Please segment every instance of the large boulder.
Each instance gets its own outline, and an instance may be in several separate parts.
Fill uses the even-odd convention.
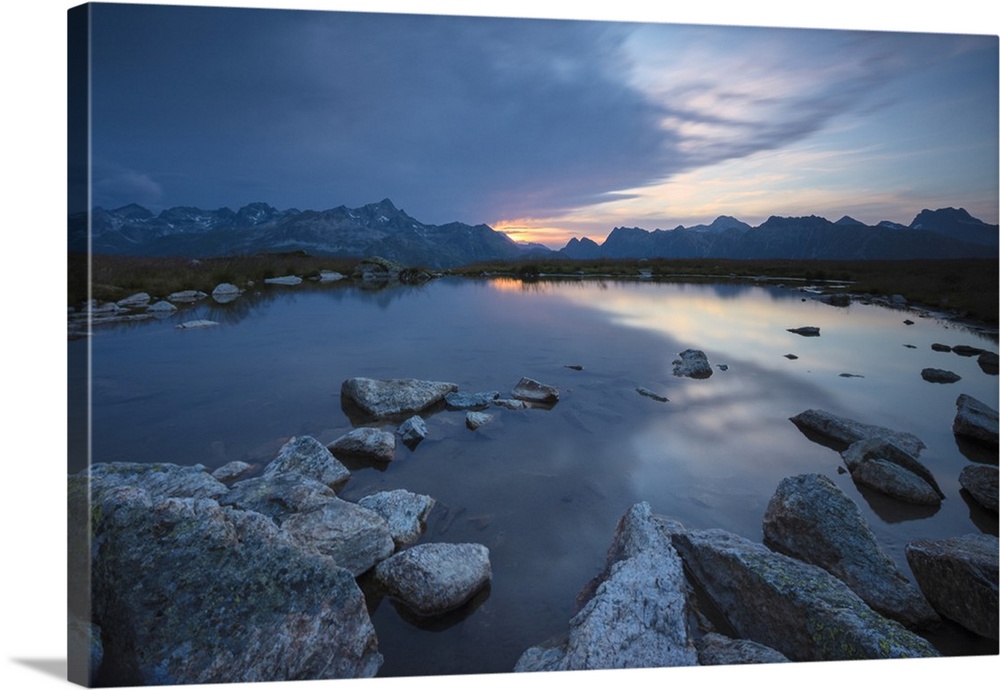
[[[322,443],[310,436],[297,436],[292,438],[282,446],[277,455],[264,469],[263,476],[269,478],[284,473],[294,473],[319,482],[336,490],[343,486],[350,477],[350,472]]]
[[[967,465],[961,472],[959,476],[959,483],[981,506],[993,512],[998,512],[998,475],[1000,471],[997,467],[984,465]]]
[[[966,394],[960,394],[956,402],[957,411],[953,424],[953,431],[955,435],[998,446],[998,412],[984,403]]]
[[[669,532],[654,517],[647,502],[634,505],[620,520],[609,552],[605,572],[590,586],[585,603],[569,623],[569,634],[563,643],[555,646],[541,645],[525,650],[515,667],[515,671],[647,668],[698,665],[697,653],[687,631],[687,587],[681,560],[670,542]]]
[[[304,546],[330,557],[341,567],[347,569],[355,576],[363,574],[377,563],[393,554],[395,545],[388,523],[377,513],[353,503],[332,497],[313,510],[291,514],[282,521],[281,526]]]
[[[375,676],[382,660],[363,596],[352,574],[324,556],[304,549],[271,520],[257,513],[227,508],[208,498],[160,498],[132,485],[104,491],[95,507],[93,542],[93,597],[95,622],[101,626],[105,662],[121,685],[163,685],[275,681]]]
[[[456,609],[468,601],[491,581],[491,570],[488,548],[480,544],[426,543],[408,548],[379,563],[375,568],[376,581],[392,596],[419,616],[434,616]]]
[[[998,636],[998,537],[986,534],[970,534],[939,540],[918,540],[908,543],[905,550],[907,560],[921,589],[938,612],[974,633],[997,640]]]
[[[842,450],[854,443],[867,438],[878,437],[893,443],[916,458],[926,446],[920,439],[911,433],[895,431],[884,427],[863,423],[818,409],[809,409],[789,419],[804,433],[815,435],[838,446],[838,450]]]
[[[740,536],[717,529],[676,532],[673,542],[688,569],[740,637],[749,639],[777,650],[793,661],[834,660],[939,656],[930,644],[901,625],[873,611],[847,585],[823,569],[774,551]]]
[[[340,456],[361,458],[380,463],[387,463],[392,461],[395,455],[396,439],[393,433],[379,429],[367,427],[360,427],[351,431],[335,440],[327,447],[329,451]]]
[[[713,372],[712,368],[704,352],[699,350],[688,349],[679,353],[678,358],[672,361],[674,375],[680,377],[687,377],[699,379],[709,378]]]
[[[417,413],[442,401],[447,394],[458,389],[457,384],[445,382],[425,381],[413,379],[397,379],[381,380],[359,377],[345,380],[342,384],[341,391],[342,397],[351,401],[369,415],[378,418]]]
[[[881,548],[857,505],[840,490],[828,477],[817,474],[806,474],[782,479],[767,507],[763,522],[764,544],[771,548],[803,561],[823,568],[843,581],[873,609],[912,628],[931,627],[941,621],[919,590],[910,583]]]
[[[418,540],[425,530],[427,519],[436,502],[432,497],[413,493],[400,489],[380,492],[358,499],[359,505],[378,514],[387,521],[390,533],[397,547],[407,546]]]

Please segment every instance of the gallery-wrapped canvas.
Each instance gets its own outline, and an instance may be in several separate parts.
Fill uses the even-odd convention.
[[[896,669],[936,658],[997,656],[998,40],[996,35],[809,29],[321,10],[92,3],[68,11],[68,673],[72,683],[100,687],[497,675],[568,684],[567,672],[880,660]]]

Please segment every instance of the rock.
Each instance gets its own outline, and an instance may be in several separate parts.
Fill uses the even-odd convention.
[[[907,301],[905,297],[899,294],[895,294],[890,297],[890,302],[894,305],[901,306],[907,304]]]
[[[448,409],[455,410],[480,410],[488,408],[494,400],[499,397],[499,392],[495,391],[489,392],[472,393],[460,392],[454,392],[448,393],[445,397],[445,402]]]
[[[763,522],[764,544],[772,549],[827,570],[846,584],[873,609],[912,628],[926,628],[941,621],[919,591],[901,573],[879,545],[857,505],[850,499],[827,477],[817,474],[806,474],[782,479],[767,507]]]
[[[235,285],[228,283],[221,283],[216,286],[211,293],[214,300],[219,303],[227,303],[232,301],[239,297],[242,291]]]
[[[998,415],[997,411],[978,400],[966,394],[960,394],[956,402],[957,411],[953,424],[953,434],[960,436],[973,439],[987,444],[998,445]]]
[[[419,616],[432,616],[442,614],[459,607],[470,599],[491,581],[491,570],[488,550],[484,545],[467,543],[461,544],[430,543],[416,545],[398,553],[378,564],[375,569],[375,578],[391,596],[399,600]]]
[[[977,362],[983,372],[992,375],[997,375],[1000,370],[1000,358],[997,353],[989,352],[983,352],[978,357]]]
[[[581,365],[564,365],[564,368],[566,368],[577,371],[581,371],[585,368]]]
[[[321,270],[319,276],[319,282],[323,283],[336,282],[347,278],[343,274],[333,271]]]
[[[219,325],[219,323],[214,321],[202,319],[200,320],[195,320],[184,322],[176,326],[177,329],[198,329],[214,327]]]
[[[465,424],[471,430],[475,430],[492,420],[493,416],[489,414],[481,412],[473,412],[475,411],[466,413]]]
[[[414,447],[427,436],[428,431],[424,420],[419,416],[416,415],[406,420],[398,427],[396,432],[400,437],[403,443],[412,449]]]
[[[395,490],[369,495],[359,500],[358,505],[376,513],[387,521],[390,533],[397,548],[410,545],[419,539],[425,530],[427,517],[435,504],[435,499],[429,496],[416,494],[405,490]]]
[[[350,476],[350,472],[322,443],[310,436],[297,436],[292,438],[282,446],[277,455],[264,469],[263,476],[269,478],[284,473],[291,472],[319,482],[324,485],[328,486],[336,491],[346,483]]]
[[[932,350],[940,352],[951,352],[952,350],[951,346],[943,344],[938,343],[934,343],[930,346]]]
[[[669,532],[652,514],[648,502],[635,505],[619,519],[604,571],[589,587],[592,591],[576,615],[570,620],[567,640],[555,647],[537,646],[524,652],[515,666],[516,672],[559,670],[646,668],[697,665],[697,654],[687,632],[687,586],[680,558],[670,542]]]
[[[377,418],[416,413],[442,401],[447,394],[457,390],[458,386],[453,383],[402,379],[380,380],[365,378],[352,378],[344,381],[341,388],[341,396],[351,401],[368,414]]]
[[[851,373],[842,373],[838,376],[844,378],[864,378],[864,376],[862,375]]]
[[[117,306],[127,308],[143,307],[148,305],[151,300],[150,294],[143,292],[139,292],[116,302]]]
[[[207,472],[203,466],[182,466],[166,463],[140,463],[117,462],[93,464],[89,471],[89,478],[94,490],[106,491],[113,488],[131,486],[140,488],[152,497],[180,497],[217,498],[227,493],[227,487]],[[87,470],[79,474],[87,477]]]
[[[952,351],[956,354],[965,357],[970,357],[980,355],[986,351],[981,348],[964,345],[953,346]]]
[[[850,295],[845,293],[833,293],[819,296],[815,299],[831,306],[844,307],[850,306],[852,299]]]
[[[820,336],[820,328],[812,326],[804,326],[795,328],[785,329],[789,332],[808,337],[816,337]]]
[[[858,659],[938,656],[936,650],[925,640],[912,633],[900,624],[876,613],[841,581],[823,569],[770,550],[762,545],[719,529],[679,532],[673,536],[673,542],[688,569],[739,636],[773,648],[793,661]]]
[[[701,379],[707,378],[711,376],[713,371],[704,352],[698,350],[688,349],[678,354],[680,358],[673,360],[673,372],[674,376]]]
[[[935,506],[940,504],[942,499],[929,485],[914,474],[891,462],[880,458],[876,458],[863,463],[850,475],[857,483],[874,489],[889,496],[914,504]]]
[[[639,394],[643,396],[648,397],[659,402],[668,402],[669,400],[664,396],[659,395],[648,389],[643,387],[637,387],[636,390]]]
[[[333,559],[337,565],[348,570],[357,578],[377,563],[392,555],[395,549],[395,544],[387,521],[375,512],[338,498],[329,498],[316,509],[291,514],[282,521],[281,526],[303,545]]]
[[[922,378],[926,381],[934,383],[953,383],[961,380],[961,376],[951,371],[933,368],[926,368],[921,371]]]
[[[161,300],[147,307],[147,311],[152,312],[163,312],[163,313],[176,311],[177,307],[170,302]]]
[[[959,483],[980,505],[994,513],[998,512],[998,467],[983,465],[967,465],[961,472],[959,476]]]
[[[280,525],[289,516],[296,513],[316,510],[336,495],[329,486],[294,472],[284,472],[269,476],[257,477],[237,481],[226,495],[219,498],[219,504],[257,512],[270,518]]]
[[[729,366],[726,364],[719,364],[717,365],[716,365],[719,370],[723,372],[728,371]]]
[[[363,596],[350,572],[336,566],[330,558],[305,550],[270,520],[258,513],[224,508],[209,498],[155,498],[135,487],[123,487],[104,494],[94,510],[93,571],[93,613],[102,630],[106,662],[118,668],[124,685],[159,685],[282,681],[292,678],[325,679],[375,676],[382,660]]]
[[[394,459],[396,441],[394,433],[374,428],[362,427],[353,430],[337,439],[326,448],[333,453],[345,456],[358,457],[386,464]]]
[[[907,560],[921,589],[938,612],[976,634],[998,640],[998,540],[996,536],[984,534],[970,534],[939,540],[919,540],[908,543],[905,550]]]
[[[915,457],[927,446],[915,435],[905,432],[899,432],[883,427],[862,423],[821,410],[810,409],[789,419],[801,430],[813,433],[842,447],[841,450],[862,439],[877,437],[890,441]]]
[[[221,482],[228,484],[243,478],[254,469],[254,466],[243,461],[232,461],[212,471],[212,476]]]
[[[299,285],[302,281],[301,277],[293,275],[268,278],[263,279],[265,284],[291,286]]]
[[[532,407],[531,404],[521,400],[505,399],[499,398],[493,401],[493,405],[504,409],[515,410],[526,409]]]
[[[205,298],[209,295],[201,291],[197,290],[185,290],[172,293],[166,298],[170,301],[177,303],[191,303]]]
[[[901,447],[893,440],[880,437],[871,437],[856,442],[840,453],[849,471],[853,474],[866,462],[874,460],[882,460],[896,465],[915,475],[929,486],[942,499],[944,495],[932,473],[909,452]]]
[[[554,387],[539,382],[530,378],[522,377],[518,383],[512,390],[511,397],[515,399],[530,402],[546,404],[555,404],[559,399],[560,395],[558,390]]]
[[[790,353],[785,355],[784,356],[784,357],[790,360],[794,360],[798,359],[798,356]]]
[[[697,643],[697,649],[699,666],[768,663],[782,663],[790,661],[786,656],[771,648],[749,640],[729,638],[718,633],[712,632],[703,636]]]

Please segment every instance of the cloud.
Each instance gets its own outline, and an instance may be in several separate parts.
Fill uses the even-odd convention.
[[[163,196],[163,189],[161,184],[148,174],[124,168],[115,164],[97,163],[92,168],[93,179],[92,183],[93,205],[108,208],[115,208],[124,205],[120,202],[126,199],[130,202],[149,207],[159,206]]]

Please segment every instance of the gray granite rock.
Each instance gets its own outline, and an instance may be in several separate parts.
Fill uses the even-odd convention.
[[[224,483],[228,484],[243,478],[254,469],[254,465],[243,461],[231,461],[213,471],[211,476]]]
[[[458,391],[449,393],[445,396],[445,402],[448,409],[457,410],[482,410],[488,408],[494,400],[500,396],[498,391],[471,393]]]
[[[361,575],[377,563],[393,554],[395,545],[388,523],[376,512],[338,498],[330,498],[313,510],[291,514],[282,521],[281,526],[304,546],[330,557],[341,567],[347,569],[355,576]]]
[[[322,443],[310,436],[297,436],[292,438],[282,446],[277,455],[265,468],[263,473],[264,477],[273,477],[279,474],[291,472],[317,481],[336,490],[343,486],[350,477],[350,472]]]
[[[856,482],[892,497],[912,504],[936,506],[941,503],[942,497],[926,482],[918,476],[897,464],[882,458],[874,458],[861,464],[851,475]]]
[[[290,275],[277,277],[267,278],[263,279],[265,284],[274,285],[293,286],[301,284],[302,280],[301,276]]]
[[[357,428],[338,438],[328,446],[328,450],[337,455],[357,457],[382,463],[387,463],[393,460],[395,453],[396,439],[394,433],[380,429],[365,427]]]
[[[290,515],[317,509],[335,496],[334,491],[327,485],[294,472],[283,472],[268,476],[256,477],[239,481],[234,484],[227,494],[219,498],[220,504],[260,513],[280,524]]]
[[[93,464],[89,471],[90,480],[95,489],[105,490],[116,487],[131,486],[138,487],[155,497],[179,497],[218,498],[227,492],[226,486],[207,472],[204,466],[183,466],[167,463],[140,463],[117,462]]]
[[[467,412],[465,419],[466,427],[471,430],[476,430],[493,419],[493,415],[482,412]]]
[[[713,372],[712,368],[704,352],[699,350],[688,349],[679,353],[678,358],[672,361],[674,376],[701,379],[709,378]]]
[[[205,298],[209,295],[201,291],[197,290],[185,290],[172,293],[168,296],[168,300],[175,303],[191,303]]]
[[[993,512],[998,512],[998,468],[994,466],[980,465],[967,465],[961,472],[959,476],[959,483],[980,505]]]
[[[480,544],[427,543],[410,547],[379,563],[375,569],[375,577],[391,596],[400,601],[419,616],[432,616],[442,614],[459,607],[470,599],[490,582],[492,576],[488,549]]]
[[[416,446],[421,441],[425,439],[428,433],[426,424],[422,417],[416,415],[404,421],[397,429],[396,433],[399,435],[402,442],[411,448]]]
[[[515,399],[532,403],[553,404],[559,400],[560,395],[558,389],[552,386],[542,383],[530,378],[522,377],[511,391],[511,397]]]
[[[727,665],[790,662],[788,658],[774,649],[750,640],[730,638],[715,632],[709,632],[697,641],[698,665]]]
[[[198,320],[193,320],[184,322],[174,327],[178,329],[201,329],[214,327],[219,325],[219,323],[215,321],[204,319],[200,319]]]
[[[657,394],[647,388],[643,387],[637,387],[636,390],[641,396],[648,397],[659,402],[667,402],[669,401],[667,397]]]
[[[884,427],[863,423],[822,410],[810,409],[789,419],[800,429],[825,438],[838,445],[842,446],[841,450],[862,439],[877,437],[890,441],[915,457],[926,447],[920,439],[911,433],[895,431]]]
[[[424,532],[428,516],[435,504],[435,499],[429,496],[417,494],[401,489],[376,493],[359,499],[357,504],[376,513],[386,520],[391,535],[397,548],[410,545],[417,541]]]
[[[129,296],[121,300],[118,300],[116,304],[120,307],[129,308],[144,307],[148,305],[151,300],[151,296],[147,293],[141,292]]]
[[[998,544],[998,537],[986,534],[969,534],[940,540],[918,540],[908,543],[905,550],[907,560],[921,589],[938,612],[976,634],[998,640]]]
[[[984,403],[966,394],[961,394],[957,399],[956,404],[957,410],[953,425],[953,434],[989,444],[998,445],[998,412]]]
[[[341,396],[352,401],[365,412],[377,418],[417,413],[443,400],[446,395],[457,390],[458,386],[454,383],[403,379],[379,380],[359,377],[345,380],[341,388]]]

